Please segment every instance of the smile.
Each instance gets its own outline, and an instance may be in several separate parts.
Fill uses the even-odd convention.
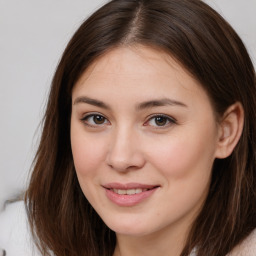
[[[131,183],[127,184],[112,183],[110,184],[104,185],[103,188],[104,188],[106,193],[106,197],[113,203],[119,206],[127,207],[130,206],[134,206],[141,203],[142,202],[146,199],[149,199],[160,186]]]
[[[150,189],[145,189],[137,188],[135,189],[130,189],[126,190],[118,189],[111,189],[112,191],[120,195],[132,195],[141,193],[146,191]]]

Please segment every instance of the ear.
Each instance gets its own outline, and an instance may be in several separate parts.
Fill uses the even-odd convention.
[[[240,138],[242,133],[244,121],[244,111],[242,106],[240,102],[236,102],[236,103],[230,106],[225,112],[223,116],[219,125],[218,135],[218,139],[216,153],[216,158],[226,158],[232,153]]]

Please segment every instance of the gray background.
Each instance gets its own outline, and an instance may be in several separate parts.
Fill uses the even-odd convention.
[[[71,36],[83,20],[106,1],[102,0],[45,0],[41,1],[31,0],[0,0],[0,84],[1,88],[0,97],[0,122],[1,126],[0,139],[0,210],[6,199],[14,197],[25,188],[28,174],[40,133],[39,124],[42,117],[51,80],[54,71],[63,50]],[[230,22],[245,42],[255,64],[256,60],[256,0],[209,0],[208,2]]]

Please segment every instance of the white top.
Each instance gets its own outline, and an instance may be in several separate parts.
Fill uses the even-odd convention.
[[[4,255],[2,250],[6,250],[6,256],[38,256],[40,255],[33,244],[30,234],[26,214],[24,203],[23,201],[19,201],[14,203],[8,204],[5,210],[0,213],[0,256]]]
[[[228,256],[256,256],[256,228],[243,242],[235,247],[232,251],[232,252],[227,255]]]
[[[256,228],[243,242],[238,245],[229,253],[225,256],[256,256]],[[193,250],[190,255],[191,256],[196,256],[196,250]]]

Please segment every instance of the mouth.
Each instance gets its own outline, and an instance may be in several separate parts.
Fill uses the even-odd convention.
[[[137,189],[129,189],[125,190],[121,189],[108,189],[120,195],[130,195],[139,194],[146,191],[151,190],[149,189],[135,188]]]
[[[140,202],[145,200],[145,199],[150,197],[160,186],[158,185],[149,185],[134,183],[123,184],[117,183],[110,183],[105,185],[102,187],[106,190],[106,194],[109,199],[114,203],[120,206],[133,206],[140,203]]]
[[[115,193],[122,195],[130,195],[137,194],[154,189],[160,186],[158,185],[154,185],[135,183],[128,183],[124,184],[118,183],[109,183],[102,186],[104,187],[104,188],[112,191]]]

